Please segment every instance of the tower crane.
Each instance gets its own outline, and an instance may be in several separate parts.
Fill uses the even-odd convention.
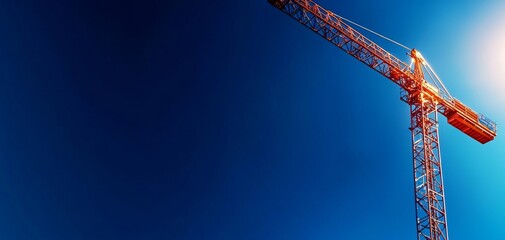
[[[409,54],[413,63],[408,64],[391,54],[346,23],[350,21],[323,8],[311,0],[267,0],[270,4],[290,16],[328,41],[398,85],[401,89],[400,99],[410,106],[410,129],[412,137],[413,169],[417,234],[417,240],[448,240],[448,233],[446,209],[440,152],[438,125],[438,114],[445,116],[450,124],[482,144],[489,142],[495,138],[497,129],[495,123],[483,115],[479,114],[452,96],[420,52],[415,49],[410,49]]]

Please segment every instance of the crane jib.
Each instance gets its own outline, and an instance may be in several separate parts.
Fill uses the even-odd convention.
[[[425,80],[416,80],[413,69],[407,64],[396,57],[345,23],[335,14],[323,8],[310,0],[268,0],[269,3],[284,12],[328,41],[400,86],[401,88],[410,93],[417,91],[424,86]],[[454,99],[446,97],[437,91],[429,91],[434,98],[436,98],[440,107],[437,108],[440,113],[448,118],[448,122],[469,136],[482,143],[485,143],[494,139],[496,135],[496,124],[482,115],[479,115],[474,111],[460,102]],[[465,106],[462,108],[457,108],[460,106]],[[460,110],[465,108],[465,112]]]

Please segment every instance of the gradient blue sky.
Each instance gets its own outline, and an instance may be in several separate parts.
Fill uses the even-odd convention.
[[[0,1],[0,117],[0,239],[171,239],[178,240],[201,239],[217,240],[298,239],[415,239],[415,228],[408,106],[399,100],[398,87],[263,1]],[[421,51],[456,98],[501,124],[505,121],[505,85],[503,79],[505,75],[505,5],[497,1],[338,1],[320,0],[322,6]],[[440,129],[450,238],[455,239],[504,239],[505,193],[505,143],[500,134],[494,142],[482,145],[453,128],[442,119]],[[404,50],[382,41],[377,42],[405,61],[409,60]]]

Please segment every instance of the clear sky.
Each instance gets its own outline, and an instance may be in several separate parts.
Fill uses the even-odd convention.
[[[24,0],[20,1],[0,1],[0,165],[0,240],[47,239],[175,239],[242,240],[415,239],[415,224],[408,106],[400,100],[397,86],[271,6],[265,1],[47,1]],[[450,126],[441,117],[440,134],[450,239],[504,239],[505,193],[505,143],[499,129],[505,118],[505,26],[505,5],[499,1],[341,1],[319,0],[322,6],[422,52],[454,96],[498,123],[499,135],[495,141],[482,145]],[[404,50],[382,41],[376,41],[404,61],[410,61]]]

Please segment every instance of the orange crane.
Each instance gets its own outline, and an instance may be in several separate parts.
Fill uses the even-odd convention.
[[[362,62],[401,87],[401,99],[410,106],[412,145],[417,235],[417,239],[435,240],[448,239],[447,221],[438,132],[438,112],[446,117],[449,124],[483,144],[493,140],[496,135],[496,124],[485,116],[478,114],[461,102],[451,96],[437,75],[429,64],[417,50],[411,48],[409,54],[412,60],[412,64],[407,64],[385,50],[345,23],[343,18],[323,8],[311,0],[267,0],[270,4],[287,14],[345,52]]]

